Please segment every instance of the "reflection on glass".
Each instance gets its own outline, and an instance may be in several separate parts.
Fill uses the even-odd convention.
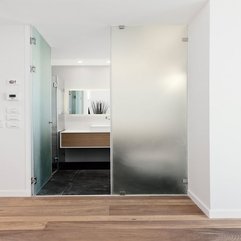
[[[187,55],[187,44],[181,40],[187,34],[185,26],[162,26],[160,27],[127,27],[123,30],[113,26],[112,33],[112,137],[113,142],[112,157],[113,170],[112,175],[112,193],[117,194],[121,193],[132,194],[185,194],[187,188],[184,182],[187,177],[186,134],[186,77]]]
[[[68,114],[72,114],[91,115],[110,114],[110,91],[108,90],[72,90],[68,91]]]
[[[69,114],[83,114],[83,104],[84,92],[82,91],[69,91]]]

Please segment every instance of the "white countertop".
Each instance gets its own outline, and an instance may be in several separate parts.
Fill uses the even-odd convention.
[[[60,132],[63,133],[110,133],[110,130],[101,129],[97,130],[95,129],[85,129],[83,130],[64,130]]]

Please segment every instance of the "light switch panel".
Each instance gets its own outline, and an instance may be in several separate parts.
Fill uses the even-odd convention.
[[[6,112],[9,114],[18,114],[19,113],[19,109],[16,107],[8,107],[7,109],[6,107]]]
[[[12,121],[8,121],[6,125],[8,129],[9,128],[19,128],[19,122],[14,121],[16,122]]]
[[[9,120],[20,120],[20,115],[18,114],[7,114],[6,119]]]
[[[6,98],[7,100],[12,101],[18,101],[19,100],[19,96],[18,93],[14,92],[10,92],[12,93],[7,93]]]

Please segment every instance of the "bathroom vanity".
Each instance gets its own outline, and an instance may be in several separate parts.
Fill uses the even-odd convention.
[[[74,169],[77,165],[79,168],[91,168],[97,168],[100,164],[108,169],[110,160],[110,95],[110,91],[107,89],[71,89],[65,88],[64,109],[64,121],[63,130],[59,132],[59,146],[61,149],[61,165],[70,168],[73,163]]]
[[[110,146],[110,102],[109,90],[104,89],[100,90],[88,89],[68,89],[65,93],[65,127],[66,129],[60,132],[60,148],[109,148]]]
[[[65,130],[60,133],[60,148],[109,148],[110,146],[110,132],[106,131],[94,131],[82,130],[73,131],[75,130],[67,131],[69,130]]]

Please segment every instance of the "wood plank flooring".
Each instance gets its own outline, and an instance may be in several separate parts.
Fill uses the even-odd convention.
[[[45,197],[23,198],[0,198],[0,241],[65,241],[69,240],[88,241],[178,241],[221,241],[241,240],[241,220],[209,220],[191,200],[187,197],[182,196],[170,197],[135,197],[127,196],[123,197],[113,196],[92,197],[88,196],[65,196],[63,197]]]

